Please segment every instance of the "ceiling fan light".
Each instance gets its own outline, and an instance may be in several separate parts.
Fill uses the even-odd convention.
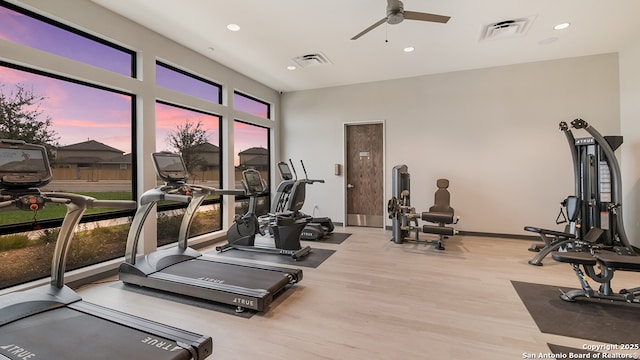
[[[415,49],[414,47],[410,46],[408,47],[406,47],[402,50],[406,53],[410,53],[414,51]]]
[[[240,26],[236,24],[235,24],[231,23],[233,24],[228,24],[227,27],[228,30],[233,31],[235,32],[240,30]]]

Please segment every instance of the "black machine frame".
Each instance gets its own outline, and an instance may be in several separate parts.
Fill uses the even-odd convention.
[[[411,205],[411,186],[410,175],[407,165],[395,165],[392,170],[392,197],[388,203],[388,209],[389,218],[392,219],[392,237],[390,240],[397,244],[408,241],[419,243],[432,244],[439,250],[444,250],[444,246],[443,242],[445,238],[458,234],[458,230],[445,225],[458,223],[459,217],[454,215],[452,211],[447,213],[437,212],[425,212],[417,213]],[[421,231],[428,234],[434,234],[438,236],[435,240],[426,239],[422,240],[419,236]],[[439,224],[437,225],[423,225],[421,229],[418,225],[418,219]],[[414,232],[414,239],[409,238],[410,232]]]
[[[216,251],[223,252],[235,249],[289,256],[296,261],[308,255],[312,250],[310,246],[302,246],[300,242],[300,235],[310,219],[306,218],[296,218],[294,212],[283,214],[270,214],[268,223],[269,231],[273,236],[274,246],[261,246],[255,244],[256,235],[267,235],[262,229],[258,218],[255,212],[257,199],[267,188],[258,170],[252,169],[243,170],[243,185],[250,200],[247,212],[243,215],[237,215],[232,226],[227,232],[228,243],[217,247]],[[303,204],[298,204],[300,208]]]
[[[541,266],[544,258],[551,253],[559,249],[582,247],[589,247],[595,244],[609,248],[621,254],[636,255],[627,237],[623,222],[621,172],[614,151],[622,144],[623,136],[603,136],[592,126],[582,119],[575,119],[569,124],[560,121],[559,128],[564,134],[570,149],[573,166],[574,182],[574,193],[562,202],[568,213],[568,224],[564,231],[560,231],[527,226],[523,229],[539,234],[543,244],[534,244],[528,249],[537,253],[528,263],[532,265]],[[591,137],[575,138],[571,129],[586,131]],[[592,228],[604,230],[595,238],[587,235]]]
[[[305,214],[301,211],[306,195],[306,186],[316,183],[324,183],[325,181],[321,179],[309,179],[303,160],[299,160],[305,176],[305,179],[298,179],[297,172],[291,158],[287,162],[281,161],[277,163],[277,167],[282,179],[277,188],[272,202],[272,206],[270,211],[271,215],[294,211],[294,217],[299,218],[305,217],[309,219],[308,224],[304,227],[300,236],[300,240],[308,240],[317,241],[322,240],[333,232],[335,227],[330,217],[317,217]]]

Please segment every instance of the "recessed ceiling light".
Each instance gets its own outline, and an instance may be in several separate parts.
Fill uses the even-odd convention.
[[[415,49],[416,48],[409,46],[411,47],[407,47],[403,49],[404,52],[409,53],[414,51]]]
[[[287,70],[295,70],[296,68],[296,66],[290,65],[288,67],[287,65]]]
[[[236,32],[234,31],[238,31],[240,30],[240,26],[236,24],[228,24],[227,27],[228,30],[232,31]]]
[[[565,23],[561,23],[554,26],[554,29],[557,30],[562,30],[568,28],[570,25],[570,23],[566,22]]]

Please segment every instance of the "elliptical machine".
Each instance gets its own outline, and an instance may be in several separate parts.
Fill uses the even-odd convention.
[[[270,217],[268,228],[274,239],[274,247],[255,246],[256,234],[265,235],[255,213],[258,196],[265,192],[266,186],[260,175],[259,170],[249,169],[242,172],[245,192],[249,197],[249,205],[247,213],[235,216],[234,223],[227,232],[228,244],[216,247],[216,251],[223,252],[233,249],[270,253],[291,256],[295,261],[309,254],[312,249],[308,246],[302,247],[300,243],[300,234],[309,221],[305,218],[297,219],[290,213],[275,214]]]
[[[301,234],[300,239],[317,241],[332,233],[334,229],[334,225],[332,221],[329,217],[315,217],[303,213],[297,209],[301,208],[304,203],[306,192],[306,185],[316,183],[324,183],[324,180],[313,180],[309,179],[303,162],[300,160],[301,165],[305,175],[305,179],[298,179],[296,170],[290,158],[291,168],[287,163],[282,161],[277,164],[282,180],[278,186],[272,203],[271,214],[292,213],[295,218],[306,218],[308,221]],[[291,195],[296,193],[296,197]],[[297,203],[302,202],[302,204]]]

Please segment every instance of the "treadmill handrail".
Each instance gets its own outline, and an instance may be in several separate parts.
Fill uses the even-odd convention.
[[[137,209],[135,214],[128,234],[125,252],[125,262],[134,265],[136,261],[137,247],[140,234],[144,223],[151,210],[156,204],[156,203],[164,198],[166,194],[165,194],[160,187],[151,189],[143,193],[140,197],[140,205]]]
[[[47,192],[42,195],[52,199],[63,200],[67,208],[67,211],[60,229],[54,250],[52,261],[51,276],[51,285],[61,289],[64,285],[64,275],[67,257],[75,229],[79,223],[82,216],[87,209],[101,207],[131,209],[136,207],[136,202],[128,200],[98,200],[92,197],[77,194],[57,192]],[[55,200],[53,202],[61,202]]]
[[[212,194],[227,195],[245,195],[245,190],[231,190],[219,189],[202,185],[189,185],[189,187],[195,195],[185,210],[179,231],[177,243],[180,250],[186,250],[188,246],[188,233],[192,222],[196,214],[198,209],[204,201],[207,196]]]
[[[178,238],[178,247],[183,250],[187,248],[188,232],[194,217],[198,208],[209,194],[233,195],[243,195],[245,190],[229,190],[219,189],[202,185],[180,183],[175,186],[167,185],[160,186],[146,191],[140,197],[140,205],[136,211],[128,234],[125,252],[125,262],[132,265],[136,265],[137,250],[141,232],[144,224],[149,214],[153,208],[159,201],[166,200],[188,203],[187,207],[180,226]],[[188,188],[193,195],[173,194],[168,192],[173,189],[177,189],[178,186]]]

